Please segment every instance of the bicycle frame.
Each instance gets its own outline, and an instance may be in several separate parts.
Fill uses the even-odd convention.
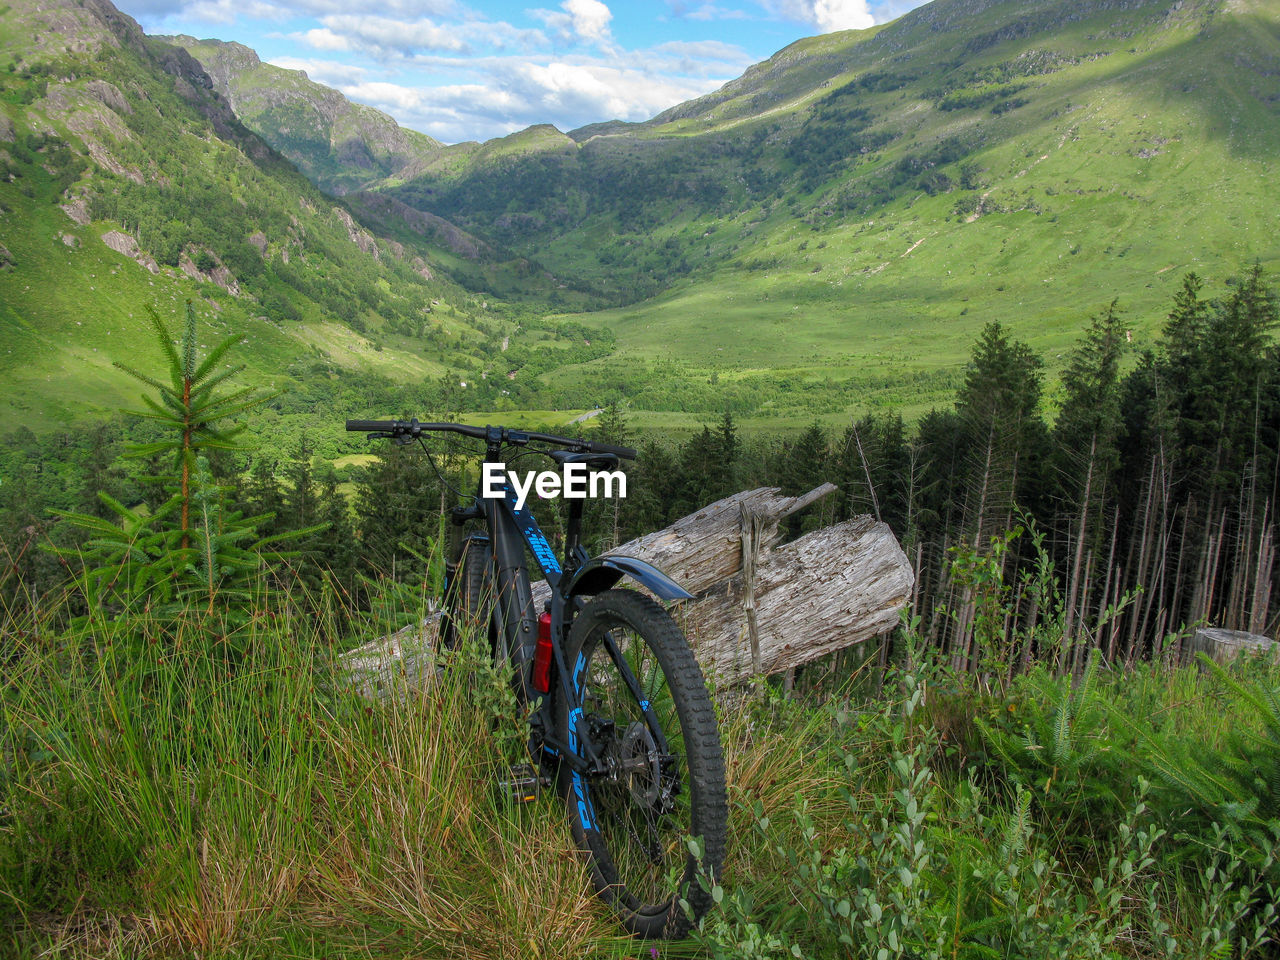
[[[536,704],[529,721],[533,730],[529,746],[536,761],[565,762],[577,777],[609,773],[608,763],[583,718],[575,681],[584,664],[575,664],[572,674],[564,658],[563,643],[583,598],[610,588],[627,574],[665,600],[689,599],[693,596],[649,563],[628,557],[590,558],[580,542],[583,500],[570,500],[563,566],[539,526],[528,504],[517,510],[515,489],[507,482],[502,499],[477,496],[473,505],[452,509],[451,568],[456,573],[469,538],[462,534],[468,522],[482,520],[488,533],[489,557],[494,577],[494,597],[490,615],[497,647],[495,657],[510,662],[517,677],[517,697],[523,705]],[[550,698],[532,687],[531,677],[538,626],[525,551],[526,546],[551,589],[550,616],[552,661],[557,679],[555,692],[566,699],[568,721],[567,743],[556,736]],[[666,740],[630,666],[610,638],[608,652],[642,708],[646,724],[661,749],[666,750]],[[490,434],[483,464],[502,464],[500,438]],[[574,460],[572,456],[556,457],[561,464]],[[588,463],[591,455],[579,455]],[[446,596],[451,587],[446,577]]]

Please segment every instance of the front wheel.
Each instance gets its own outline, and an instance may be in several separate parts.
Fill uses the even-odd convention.
[[[466,539],[453,577],[446,592],[441,630],[441,642],[445,649],[455,649],[464,637],[486,634],[489,647],[493,648],[491,616],[494,593],[492,583],[490,554],[487,538],[472,536]]]
[[[608,765],[605,774],[579,774],[563,763],[559,781],[574,839],[587,857],[596,888],[632,933],[647,938],[681,938],[691,925],[679,901],[685,898],[698,918],[710,906],[710,897],[696,881],[697,863],[687,848],[686,837],[702,838],[704,870],[718,876],[726,847],[727,805],[723,756],[714,711],[699,667],[680,629],[658,603],[631,590],[608,590],[593,598],[573,621],[565,652],[581,713],[558,706],[561,737],[581,756],[579,731],[585,731]]]

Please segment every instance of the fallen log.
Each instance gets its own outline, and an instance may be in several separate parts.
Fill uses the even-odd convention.
[[[889,526],[866,515],[812,532],[780,547],[782,520],[837,488],[827,483],[800,497],[780,496],[776,487],[740,492],[710,505],[660,531],[636,539],[609,553],[635,557],[653,563],[696,596],[675,609],[704,672],[715,679],[718,688],[732,687],[754,676],[787,670],[893,630],[909,598],[915,577]],[[347,653],[343,661],[352,680],[373,697],[387,696],[400,682],[418,686],[434,673],[421,659],[430,655],[438,625],[438,614],[421,623]],[[550,594],[545,582],[534,587],[538,604]]]
[[[891,631],[897,624],[915,580],[906,558],[888,526],[864,515],[814,532],[757,557],[754,566],[754,585],[742,570],[683,609],[684,625],[704,672],[715,677],[719,686],[738,684],[756,674],[775,674]],[[743,602],[753,598],[753,608]]]

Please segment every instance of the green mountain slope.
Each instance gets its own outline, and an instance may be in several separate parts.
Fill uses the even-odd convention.
[[[212,342],[229,332],[242,333],[251,383],[295,386],[318,398],[349,390],[358,398],[396,384],[434,382],[450,370],[478,373],[514,329],[483,296],[470,294],[450,278],[453,267],[480,283],[506,271],[487,247],[437,218],[398,219],[396,236],[373,232],[345,205],[324,194],[239,121],[188,52],[145,36],[135,23],[104,0],[20,1],[6,5],[0,21],[0,409],[15,424],[44,428],[133,405],[139,388],[111,362],[137,363],[154,353],[146,306],[177,321],[185,299],[193,299]]]
[[[392,118],[372,108],[349,101],[338,92],[311,81],[303,71],[289,70],[261,62],[255,52],[242,44],[179,36],[159,38],[187,50],[205,68],[217,92],[226,99],[240,120],[291,161],[321,189],[339,196],[397,175],[438,153],[442,144],[427,135],[400,127]]]
[[[0,370],[0,404],[44,425],[133,396],[135,388],[109,365],[145,347],[144,303],[166,309],[195,296],[209,325],[246,332],[256,379],[366,399],[406,383],[432,403],[474,410],[581,408],[621,398],[648,423],[687,426],[731,409],[740,418],[791,426],[885,404],[918,411],[950,399],[977,330],[996,318],[1045,354],[1052,372],[1091,314],[1119,296],[1136,348],[1149,342],[1183,273],[1194,269],[1215,291],[1249,259],[1280,267],[1274,158],[1280,154],[1280,7],[1262,0],[936,0],[883,27],[800,40],[716,92],[639,124],[603,123],[564,134],[544,124],[498,140],[441,147],[292,73],[284,79],[240,45],[180,38],[185,48],[149,38],[104,0],[20,1],[0,17]],[[339,202],[320,192],[241,121],[296,153],[316,181],[352,191]]]
[[[1273,270],[1280,262],[1273,212],[1280,198],[1273,158],[1280,155],[1280,6],[1260,0],[1072,0],[935,0],[887,26],[801,40],[722,89],[641,124],[605,124],[560,137],[524,134],[450,157],[442,154],[415,180],[389,192],[409,206],[439,214],[493,243],[536,256],[560,280],[614,300],[618,307],[587,319],[617,333],[620,355],[574,372],[591,390],[608,395],[624,377],[634,406],[655,411],[712,411],[726,405],[742,413],[802,418],[872,403],[926,404],[947,399],[976,332],[990,319],[1003,320],[1055,362],[1092,313],[1118,295],[1137,344],[1146,343],[1182,274],[1191,269],[1219,283],[1254,257]]]

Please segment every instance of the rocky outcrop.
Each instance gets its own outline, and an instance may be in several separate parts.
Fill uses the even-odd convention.
[[[135,258],[139,252],[136,240],[131,236],[120,231],[112,230],[102,235],[101,241],[111,249],[128,257]]]
[[[117,114],[132,115],[133,109],[119,89],[113,84],[107,81],[95,79],[87,82],[84,87],[85,91],[94,98]]]
[[[183,252],[179,259],[179,269],[189,278],[197,281],[213,283],[221,287],[232,296],[239,297],[241,292],[238,282],[233,274],[214,256],[216,264],[212,269],[206,272],[201,270],[194,261],[191,254],[194,252],[207,254],[213,256],[211,251],[199,251],[194,248],[190,248]]]
[[[45,97],[33,105],[34,109],[51,119],[61,122],[83,142],[88,153],[97,165],[119,176],[127,177],[140,185],[145,181],[143,172],[120,161],[111,150],[110,144],[132,140],[133,135],[116,110],[107,104],[106,100],[114,100],[128,109],[118,89],[108,83],[102,82],[98,84],[78,85],[70,83],[52,83],[48,86]]]
[[[363,252],[372,256],[376,259],[381,259],[376,242],[369,232],[357,224],[349,212],[339,207],[336,207],[332,210],[347,230],[349,239]]]
[[[37,4],[7,5],[4,16],[9,26],[29,39],[33,49],[49,49],[54,52],[93,53],[104,48],[128,47],[141,52],[144,48],[144,35],[137,23],[105,0],[83,0],[79,2],[48,0]]]
[[[60,209],[76,224],[82,226],[86,225],[91,221],[86,197],[80,196],[73,198],[66,203],[60,205]]]
[[[132,259],[153,274],[159,274],[159,267],[154,258],[139,249],[137,242],[131,235],[114,230],[104,234],[101,238],[103,243],[113,250]]]

